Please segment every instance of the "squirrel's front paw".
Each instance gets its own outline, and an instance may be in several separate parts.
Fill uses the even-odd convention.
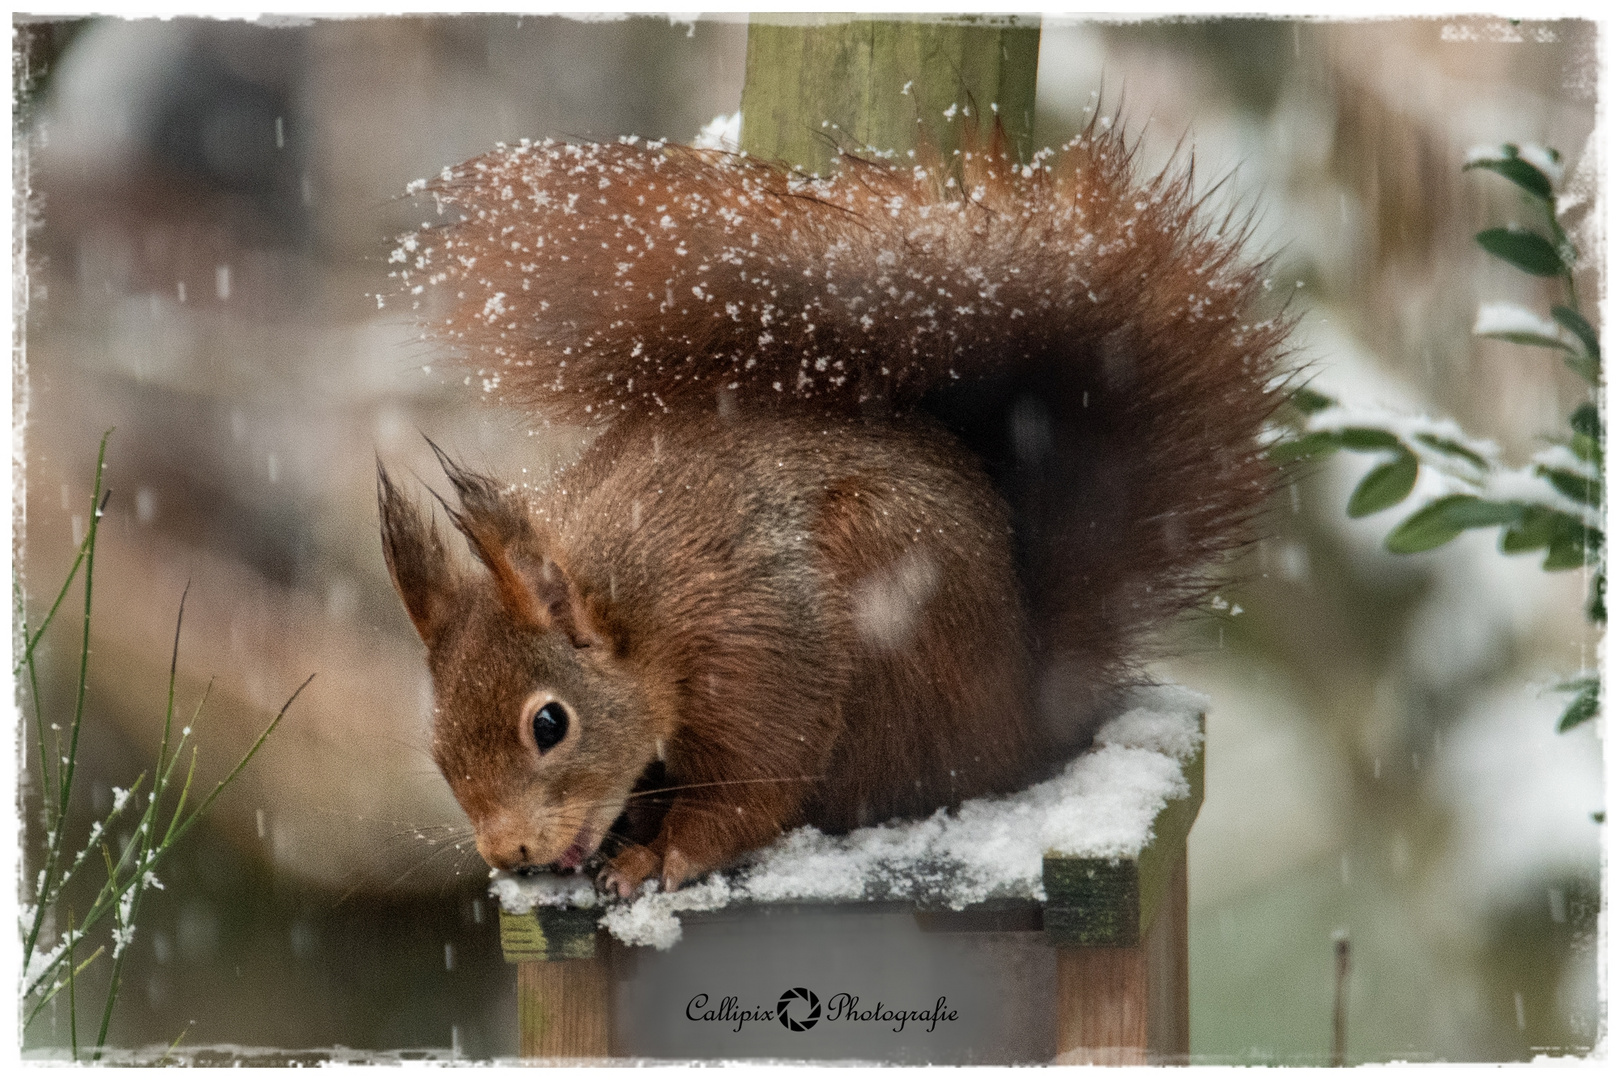
[[[647,846],[633,845],[620,852],[602,871],[597,879],[599,886],[624,898],[631,896],[645,880],[657,875],[664,891],[674,891],[697,876],[700,871],[679,849],[670,848],[662,857]]]
[[[624,898],[630,897],[643,882],[659,872],[665,860],[645,845],[634,844],[625,848],[602,870],[597,880],[599,886]]]

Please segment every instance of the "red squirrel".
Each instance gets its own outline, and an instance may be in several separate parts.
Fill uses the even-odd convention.
[[[1275,402],[1288,325],[1252,315],[1262,270],[1241,255],[1242,228],[1205,219],[1188,169],[1138,180],[1122,136],[1096,124],[1061,150],[1018,165],[994,135],[946,167],[847,158],[832,180],[813,179],[747,156],[650,142],[504,145],[423,185],[455,221],[405,238],[393,256],[404,292],[444,299],[427,329],[462,353],[500,398],[597,433],[581,457],[538,488],[508,486],[440,457],[456,497],[444,506],[482,566],[469,574],[453,566],[440,535],[379,467],[380,526],[388,569],[427,651],[435,692],[432,750],[492,867],[517,872],[604,862],[600,883],[626,896],[651,877],[669,889],[732,862],[802,823],[840,832],[1024,787],[1080,752],[1134,680],[1145,636],[1207,594],[1212,564],[1237,546],[1276,479],[1257,437]]]

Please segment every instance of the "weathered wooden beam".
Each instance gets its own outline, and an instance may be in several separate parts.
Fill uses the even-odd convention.
[[[1057,949],[1057,1064],[1164,1065],[1188,1063],[1190,1043],[1187,885],[1185,847],[1171,871],[1153,922],[1136,945],[1061,947]]]
[[[1202,744],[1185,771],[1189,794],[1166,805],[1154,819],[1153,840],[1137,859],[1106,860],[1047,856],[1042,867],[1047,899],[1044,918],[1046,936],[1057,948],[1057,1062],[1068,1064],[1186,1064],[1190,1050],[1187,865],[1187,839],[1204,795],[1204,754]]]
[[[502,948],[505,959],[511,963],[546,960],[589,959],[597,955],[597,922],[601,913],[594,909],[542,907],[520,914],[515,914],[502,910],[499,915]]]
[[[785,161],[807,172],[826,176],[834,167],[838,147],[863,152],[908,151],[927,144],[947,160],[961,147],[964,109],[982,125],[999,118],[1017,159],[1028,160],[1032,146],[1039,23],[1007,16],[875,16],[836,14],[755,14],[750,23],[742,107],[741,147],[753,156]]]
[[[1135,860],[1048,855],[1043,862],[1043,883],[1046,894],[1044,921],[1049,942],[1058,947],[1137,946],[1169,896],[1178,867],[1184,869],[1187,838],[1204,796],[1204,757],[1202,745],[1184,771],[1190,792],[1185,797],[1169,802],[1154,819],[1152,841]]]
[[[597,911],[573,909],[541,908],[522,914],[500,913],[502,950],[507,961],[518,965],[517,977],[520,1055],[525,1058],[606,1058],[613,1054],[614,985],[609,950],[598,942]]]

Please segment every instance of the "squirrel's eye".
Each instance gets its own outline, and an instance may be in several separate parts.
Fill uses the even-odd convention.
[[[568,716],[566,708],[560,702],[550,702],[538,710],[533,716],[533,732],[536,745],[541,752],[545,752],[562,741],[568,731]]]

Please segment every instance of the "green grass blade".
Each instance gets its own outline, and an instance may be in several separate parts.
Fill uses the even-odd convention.
[[[154,788],[133,843],[137,845],[131,883],[132,890],[127,914],[119,913],[118,930],[133,935],[142,898],[157,859],[154,855],[157,812],[179,752],[169,758],[169,745],[172,735],[179,647],[185,606],[190,586],[189,580],[181,598],[177,615],[168,683],[165,721],[156,764]],[[93,1060],[100,1061],[110,1025],[110,1019],[120,988],[124,961],[132,936],[114,950],[112,970]],[[165,849],[159,844],[158,855]]]
[[[30,694],[34,707],[36,731],[41,772],[41,785],[42,803],[46,813],[46,826],[48,832],[54,832],[58,825],[54,815],[56,807],[49,798],[49,793],[53,787],[49,764],[49,756],[46,749],[45,727],[39,693],[36,669],[31,655],[24,661],[29,681]]]
[[[155,1064],[161,1066],[173,1056],[174,1052],[185,1037],[189,1031],[189,1027],[195,1024],[195,1019],[188,1022],[187,1027],[182,1029],[180,1033],[171,1043],[164,1054]]]
[[[70,907],[68,919],[67,954],[70,1021],[70,1036],[71,1060],[78,1062],[78,1052],[76,998],[76,973],[73,962],[74,930],[72,909]]]
[[[190,792],[196,768],[198,751],[194,746],[190,764],[182,790],[174,810],[163,842],[166,847],[172,841]]]
[[[181,738],[176,744],[175,753],[171,758],[164,774],[164,784],[166,789],[173,770],[179,759],[181,750],[195,727],[199,721],[202,709],[211,695],[215,679],[211,678],[199,700],[189,724],[183,729]],[[192,763],[188,771],[180,802],[182,806],[190,789],[196,758],[197,749],[194,745]],[[173,819],[165,836],[165,844],[173,832]],[[174,813],[179,814],[179,805]]]
[[[165,792],[172,768],[172,760],[166,769],[165,761],[172,732],[177,674],[178,652],[183,624],[184,609],[189,593],[190,583],[188,579],[179,603],[171,655],[171,665],[168,679],[166,712],[154,776],[154,788],[150,806],[151,816],[154,821],[156,808]],[[178,747],[174,757],[178,758]]]
[[[24,658],[14,669],[14,676],[25,661],[31,660],[39,641],[50,625],[87,556],[88,535],[85,541],[81,541],[76,558],[56,597],[39,627],[30,637],[24,629],[25,648]]]
[[[24,1029],[28,1027],[41,1010],[64,988],[68,986],[68,980],[64,979],[55,983],[47,993],[35,1005],[22,1025]],[[72,972],[73,975],[81,974],[87,968],[105,952],[105,946],[98,946],[91,956],[80,962]]]
[[[136,928],[140,904],[153,863],[150,857],[153,826],[158,801],[155,794],[149,801],[146,814],[134,843],[139,843],[138,853],[128,886],[132,890],[126,915],[122,910],[116,918],[115,936],[121,931],[129,936],[119,941],[113,952],[113,966],[92,1061],[100,1061],[110,1025],[110,1018],[120,990],[123,966]]]
[[[239,775],[279,724],[297,698],[314,678],[313,673],[289,697],[275,717],[224,780],[219,782],[200,806],[188,816],[154,850],[144,865],[144,870],[154,870],[172,848],[196,823],[228,785]],[[143,876],[143,868],[138,863],[136,872],[128,879],[118,882],[110,855],[102,845],[108,867],[109,880],[84,920],[83,926],[88,927],[102,919]],[[42,986],[60,961],[47,967],[22,991],[25,997]],[[138,837],[131,840],[131,848],[140,841]],[[127,849],[119,863],[129,855]]]
[[[206,812],[228,784],[232,782],[246,766],[279,724],[297,698],[316,676],[313,672],[293,693],[283,705],[274,718],[227,776],[217,784],[196,810],[184,820],[173,835],[176,842],[186,834],[202,814]]]
[[[111,825],[121,814],[124,806],[134,799],[140,786],[144,781],[145,774],[143,771],[130,788],[123,805],[117,806],[101,822],[94,826],[84,849],[79,852],[67,869],[60,874],[54,885],[54,890],[42,904],[47,907],[55,904],[59,899],[92,850],[108,832]]]
[[[100,444],[92,496],[92,515],[85,540],[86,557],[84,567],[84,617],[76,704],[67,759],[59,771],[56,795],[55,818],[58,826],[52,832],[39,892],[42,896],[50,893],[59,861],[65,830],[60,827],[65,816],[70,796],[87,687],[96,538],[101,514],[106,502],[102,489],[106,446],[111,434],[110,428],[103,436]],[[24,966],[31,959],[42,924],[44,906],[40,904],[34,922],[24,943]]]
[[[100,1061],[110,1025],[110,1018],[119,993],[125,956],[132,943],[141,901],[155,864],[154,845],[158,809],[179,749],[164,767],[172,732],[178,653],[185,603],[190,590],[188,581],[180,602],[171,657],[165,722],[156,765],[154,787],[133,843],[138,844],[131,882],[132,890],[126,915],[122,910],[117,919],[118,929],[129,935],[114,949],[112,970],[93,1060]],[[159,845],[158,856],[167,849]]]

